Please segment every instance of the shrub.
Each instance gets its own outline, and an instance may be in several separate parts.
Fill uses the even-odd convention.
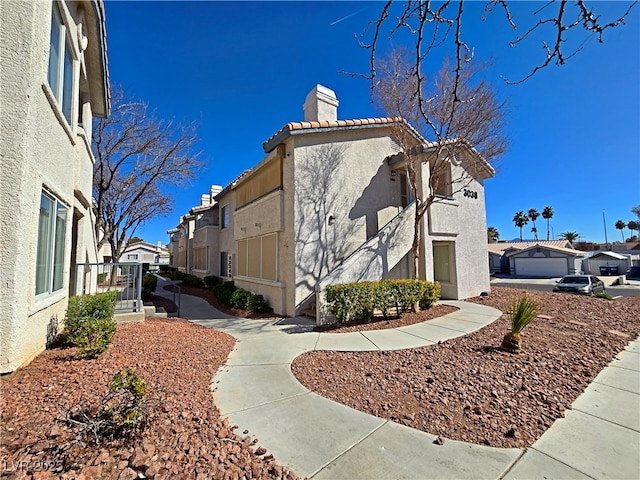
[[[79,427],[92,434],[98,446],[103,438],[112,438],[130,433],[136,430],[141,423],[144,397],[147,386],[145,381],[131,368],[126,368],[117,373],[112,377],[107,394],[103,397],[98,407],[85,406],[81,408],[67,410],[66,420],[73,425]]]
[[[519,353],[521,349],[521,331],[537,316],[537,304],[525,295],[523,295],[513,302],[509,308],[508,312],[511,317],[511,329],[504,337],[502,343],[502,348],[511,353]]]
[[[155,290],[157,286],[157,277],[152,274],[147,274],[143,276],[142,287],[142,298],[147,300],[150,296]]]
[[[265,300],[263,295],[259,294],[251,294],[247,300],[247,309],[254,313],[259,313],[268,312],[272,310],[268,304]]]
[[[440,287],[439,283],[415,280],[385,280],[378,282],[366,282],[332,285],[326,288],[326,300],[329,305],[329,309],[339,322],[343,322],[351,320],[361,320],[370,321],[373,316],[375,310],[379,310],[386,318],[390,309],[396,307],[400,312],[412,310],[415,305],[419,303],[424,308],[428,308],[439,299]]]
[[[221,279],[217,276],[213,275],[214,276],[205,276],[203,279],[206,286],[211,288],[212,287],[219,284]]]
[[[202,287],[204,286],[204,282],[201,278],[194,275],[188,274],[182,274],[182,280],[185,285],[187,285],[197,287]]]
[[[65,318],[65,337],[73,345],[78,347],[78,356],[82,358],[93,358],[106,350],[110,344],[116,329],[116,324],[113,318],[113,314],[118,294],[117,290],[93,295],[83,295],[70,298]]]
[[[439,300],[441,293],[441,287],[439,282],[423,282],[425,288],[419,302],[420,309],[426,309],[430,308]]]
[[[238,309],[247,309],[247,304],[249,296],[252,295],[251,292],[241,288],[237,288],[231,296],[230,301],[231,306]]]
[[[106,279],[107,279],[107,273],[99,273],[97,276],[97,281],[99,285],[100,285],[104,284]]]
[[[213,287],[212,292],[216,298],[224,304],[231,305],[231,297],[236,289],[237,289],[232,281],[227,281]]]
[[[602,298],[608,300],[613,300],[613,297],[605,292],[600,292],[593,295],[597,298]]]
[[[161,273],[165,274],[169,272],[170,268],[169,265],[160,265],[159,268],[160,273]]]

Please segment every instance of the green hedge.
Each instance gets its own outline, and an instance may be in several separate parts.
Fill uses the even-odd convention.
[[[223,303],[238,309],[249,310],[254,313],[260,313],[272,311],[262,295],[253,293],[244,289],[236,287],[232,281],[228,281],[221,284],[216,285],[211,289],[214,296]]]
[[[107,349],[111,342],[116,329],[116,323],[113,319],[114,310],[117,300],[118,291],[113,291],[91,295],[74,296],[70,298],[65,318],[65,338],[73,345],[78,347],[78,357],[95,357]]]
[[[157,277],[152,274],[148,273],[143,276],[142,285],[142,297],[144,300],[148,300],[153,292],[156,290],[157,284]]]
[[[329,305],[329,309],[339,322],[345,322],[351,320],[361,320],[370,321],[375,311],[381,311],[386,318],[391,309],[401,312],[410,311],[414,305],[419,304],[421,308],[430,308],[440,297],[440,283],[417,280],[384,280],[377,282],[360,282],[356,283],[331,285],[326,288],[326,300]]]

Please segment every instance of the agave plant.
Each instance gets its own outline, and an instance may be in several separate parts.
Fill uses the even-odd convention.
[[[518,353],[521,349],[521,331],[537,316],[537,304],[525,295],[514,301],[510,307],[509,312],[511,316],[511,331],[504,336],[502,343],[502,348],[512,353]]]

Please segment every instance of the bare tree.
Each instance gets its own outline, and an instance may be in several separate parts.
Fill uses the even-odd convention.
[[[542,58],[533,64],[528,74],[521,78],[507,83],[522,83],[543,69],[553,64],[561,66],[583,49],[584,41],[573,49],[568,41],[577,37],[581,32],[587,36],[595,36],[601,44],[604,40],[604,32],[624,24],[627,16],[637,2],[633,1],[620,6],[620,15],[607,21],[583,0],[572,2],[552,0],[540,3],[540,8],[533,12],[533,18],[515,19],[506,0],[486,0],[484,12],[480,18],[469,18],[465,11],[468,0],[436,2],[429,0],[407,0],[396,10],[393,0],[387,0],[384,5],[378,18],[370,23],[370,29],[363,36],[369,38],[360,45],[370,50],[370,79],[376,79],[378,65],[377,52],[382,41],[393,41],[396,37],[404,43],[408,35],[412,53],[412,61],[417,80],[415,94],[420,97],[426,69],[422,66],[430,64],[437,51],[455,52],[455,85],[462,75],[463,67],[473,56],[474,48],[464,35],[463,26],[474,21],[483,21],[495,11],[502,12],[505,20],[514,32],[514,37],[507,43],[511,47],[517,47],[529,40],[542,42]],[[518,33],[518,24],[521,19],[526,26]]]
[[[508,142],[504,134],[504,127],[507,104],[499,99],[489,84],[478,77],[479,70],[471,62],[465,66],[460,77],[456,77],[449,63],[445,61],[442,68],[430,82],[421,82],[405,51],[395,50],[381,65],[380,74],[374,92],[378,102],[387,115],[398,119],[393,135],[400,148],[406,169],[408,181],[414,200],[413,274],[415,278],[419,278],[419,262],[422,219],[432,204],[452,197],[466,188],[471,181],[492,169],[486,162],[495,161],[506,151]],[[465,168],[452,176],[451,164],[460,160],[463,155],[466,161]],[[422,185],[421,169],[424,165],[429,171],[428,185]],[[421,91],[420,95],[415,95],[416,87]]]
[[[195,146],[198,140],[195,124],[184,125],[159,119],[146,103],[129,99],[120,88],[115,88],[112,95],[112,112],[108,119],[99,119],[93,130],[93,151],[95,158],[93,188],[96,215],[95,232],[99,248],[108,243],[111,247],[112,259],[118,259],[126,246],[126,239],[133,236],[139,226],[154,217],[167,215],[171,212],[172,198],[162,190],[169,185],[184,186],[201,165]]]

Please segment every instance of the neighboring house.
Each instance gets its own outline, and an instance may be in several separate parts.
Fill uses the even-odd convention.
[[[196,275],[217,275],[245,289],[264,295],[276,313],[292,316],[299,314],[314,302],[323,303],[322,290],[329,284],[388,278],[410,278],[412,274],[413,202],[406,175],[406,164],[394,135],[400,125],[422,142],[420,154],[426,162],[419,165],[418,176],[425,186],[430,178],[428,161],[433,155],[434,145],[425,142],[408,125],[389,118],[337,120],[338,101],[333,91],[318,84],[309,94],[304,105],[305,121],[287,124],[263,144],[267,157],[212,197],[208,203],[195,208],[182,218],[176,229],[170,230],[172,265]],[[441,281],[443,298],[467,298],[490,290],[489,275],[486,260],[486,222],[483,181],[495,172],[469,144],[457,147],[445,174],[449,178],[457,178],[469,170],[474,172],[465,188],[468,194],[439,191],[439,201],[431,206],[422,224],[423,237],[420,260],[420,278]]]
[[[39,354],[60,329],[70,293],[74,291],[74,277],[77,264],[96,261],[97,255],[91,206],[94,157],[90,150],[93,117],[108,115],[109,99],[104,10],[102,1],[0,1],[0,103],[1,107],[0,156],[2,162],[0,195],[2,214],[0,241],[1,272],[0,293],[0,374],[13,371]]]
[[[582,264],[588,255],[588,253],[571,248],[542,245],[538,244],[530,246],[521,250],[513,251],[507,254],[511,274],[515,276],[528,277],[560,277],[570,274],[578,274],[583,273]]]
[[[509,255],[516,252],[528,249],[531,247],[545,247],[565,249],[572,249],[571,243],[566,240],[553,240],[551,241],[533,241],[511,242],[501,242],[488,244],[488,249],[489,267],[491,274],[501,273],[504,274],[515,274],[513,268],[516,265],[510,265]],[[537,269],[544,269],[550,263],[539,262]],[[527,269],[521,270],[527,261],[523,262],[521,260],[519,266],[521,271],[527,271]],[[542,276],[546,276],[545,272]]]
[[[627,273],[631,266],[635,265],[634,260],[638,260],[638,255],[616,253],[609,251],[599,251],[594,253],[584,261],[583,268],[585,272],[594,275],[622,275]]]
[[[140,241],[126,246],[119,260],[120,263],[131,262],[148,264],[152,268],[162,265],[169,265],[170,261],[170,257],[168,249],[163,246],[161,242],[159,242],[155,245],[144,241]]]

